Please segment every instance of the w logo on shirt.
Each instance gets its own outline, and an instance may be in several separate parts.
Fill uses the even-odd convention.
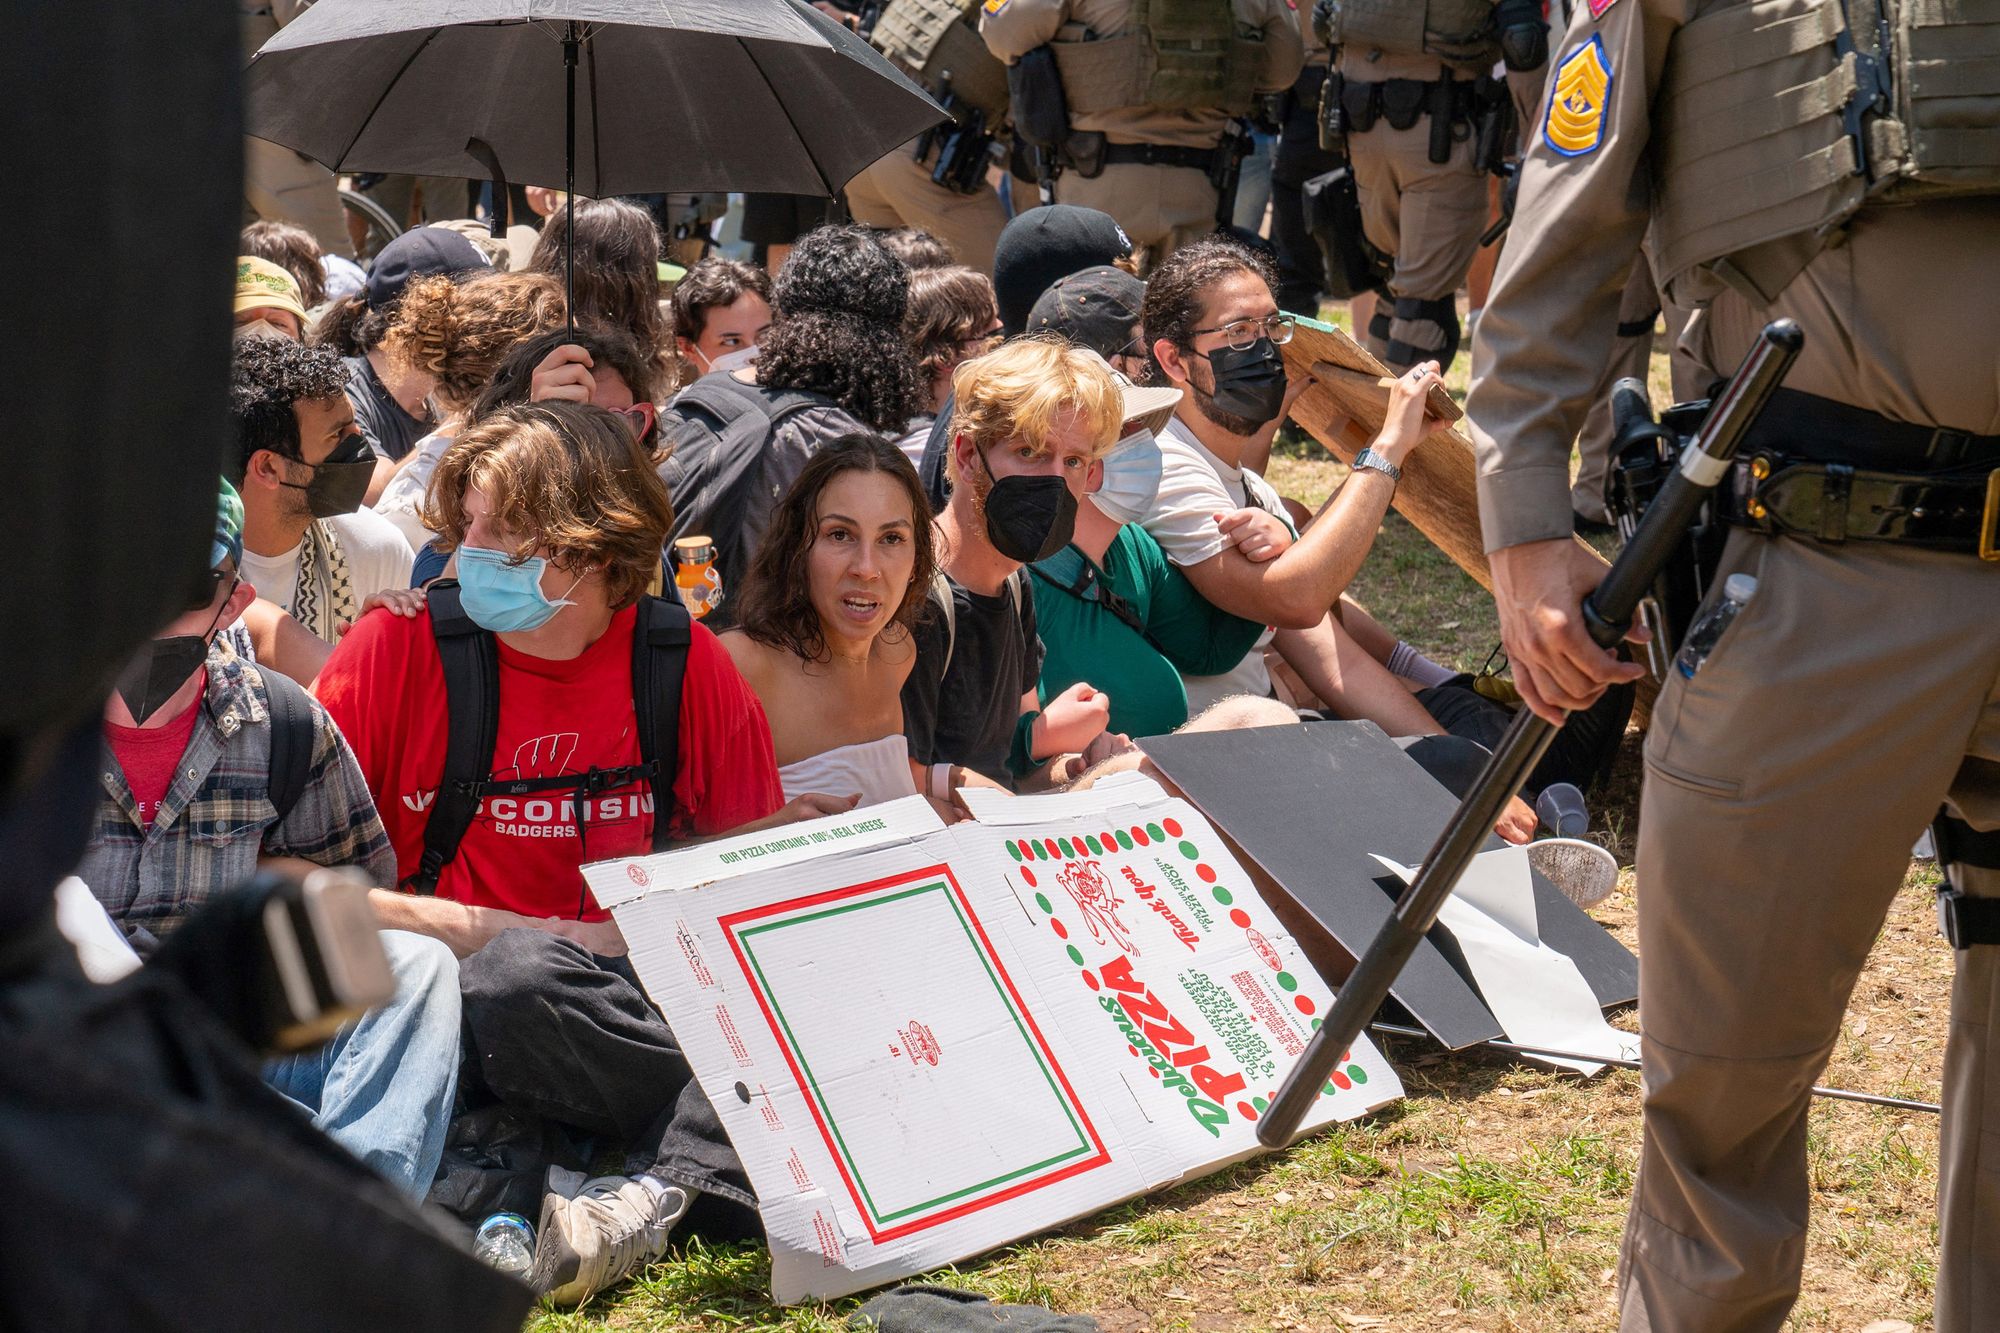
[[[515,779],[569,775],[573,770],[572,765],[581,737],[576,731],[544,735],[523,743],[515,751],[511,777]]]

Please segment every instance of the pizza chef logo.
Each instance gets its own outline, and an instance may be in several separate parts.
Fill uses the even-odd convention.
[[[1141,952],[1117,913],[1122,900],[1115,895],[1111,882],[1095,861],[1069,862],[1056,871],[1057,878],[1078,908],[1093,940],[1098,943],[1113,943],[1124,953],[1137,957]]]

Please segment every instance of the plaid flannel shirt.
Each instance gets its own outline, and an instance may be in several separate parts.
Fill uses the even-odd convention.
[[[90,844],[77,873],[129,935],[163,937],[208,896],[247,883],[262,855],[297,857],[326,866],[357,865],[383,886],[396,882],[396,858],[357,763],[330,716],[313,701],[316,735],[309,776],[295,806],[281,824],[269,797],[271,740],[267,693],[259,667],[239,657],[224,636],[210,649],[202,711],[152,824],[142,825],[134,795],[108,744],[103,750],[102,791]]]

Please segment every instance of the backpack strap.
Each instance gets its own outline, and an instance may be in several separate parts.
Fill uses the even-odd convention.
[[[403,886],[428,896],[434,894],[443,868],[454,858],[460,842],[475,818],[490,773],[498,726],[498,653],[494,636],[477,625],[463,612],[457,580],[445,579],[433,582],[428,589],[428,606],[446,688],[447,736],[445,767],[424,830],[424,848],[418,867]]]
[[[955,648],[956,629],[955,620],[955,601],[949,580],[941,568],[934,572],[931,585],[926,595],[931,605],[939,611],[945,627],[946,639],[944,659],[937,673],[940,680],[948,670]]]
[[[634,632],[633,687],[642,762],[650,771],[655,801],[653,850],[665,850],[671,843],[671,828],[675,812],[674,783],[678,768],[681,697],[692,634],[690,616],[681,600],[646,596],[640,598]]]
[[[302,794],[310,775],[317,733],[312,704],[303,687],[270,667],[259,670],[265,686],[270,728],[269,775],[269,798],[277,813],[273,828],[283,824]]]

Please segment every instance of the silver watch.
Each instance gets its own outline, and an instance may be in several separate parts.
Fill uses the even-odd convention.
[[[1394,482],[1399,482],[1402,474],[1401,469],[1371,447],[1363,449],[1356,457],[1352,465],[1354,469],[1371,469],[1383,473]]]

